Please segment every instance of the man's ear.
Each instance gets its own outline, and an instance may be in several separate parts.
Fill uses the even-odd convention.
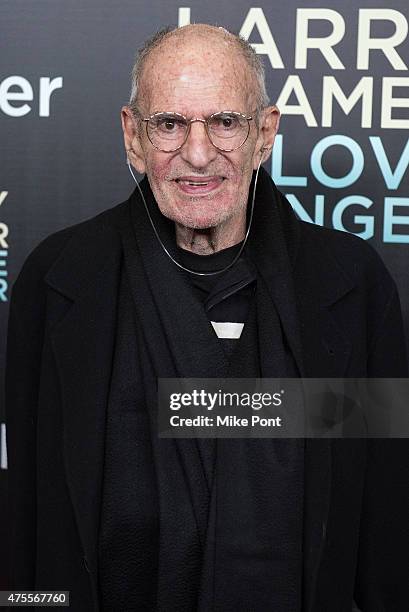
[[[138,173],[144,174],[146,169],[145,158],[141,142],[139,129],[131,109],[127,105],[121,108],[121,120],[124,139],[124,143],[128,158]]]
[[[253,167],[256,171],[261,159],[263,164],[269,157],[273,147],[276,134],[278,130],[280,117],[279,109],[275,106],[269,106],[261,111],[259,119],[259,134],[257,139],[253,162]]]

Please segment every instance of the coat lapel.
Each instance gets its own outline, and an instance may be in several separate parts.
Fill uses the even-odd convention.
[[[294,292],[298,315],[300,340],[303,360],[303,377],[340,378],[347,375],[347,369],[352,347],[337,323],[334,313],[336,306],[354,288],[354,282],[345,276],[342,269],[334,259],[325,257],[322,251],[304,236],[294,259]],[[329,439],[305,439],[305,456],[304,537],[303,541],[304,553],[303,601],[306,612],[314,610],[317,591],[319,587],[318,578],[325,543],[331,498],[332,474],[332,455],[333,441]]]
[[[270,179],[263,174],[257,192],[265,206],[255,214],[254,237],[251,245],[255,261],[264,280],[279,314],[285,335],[295,360],[299,372],[302,377],[338,378],[346,375],[351,347],[334,318],[334,306],[356,286],[335,260],[325,257],[317,242],[308,238],[308,233],[296,218],[288,201],[275,188]],[[331,497],[332,443],[330,439],[305,439],[304,471],[304,529],[303,552],[303,609],[309,612],[313,611],[319,568],[324,547]],[[266,253],[271,253],[271,247],[261,238],[267,234],[274,238],[272,260],[266,259]],[[270,227],[270,231],[265,232],[265,227]]]
[[[295,359],[300,375],[305,377],[338,378],[346,374],[352,346],[340,328],[334,315],[334,306],[355,287],[355,281],[347,276],[340,265],[329,253],[325,253],[313,234],[309,234],[304,224],[297,220],[290,204],[276,188],[269,177],[260,173],[260,187],[257,187],[257,196],[265,203],[261,210],[255,210],[253,235],[251,247],[255,262],[268,287],[272,299],[277,309],[287,339]],[[273,258],[265,257],[273,251]],[[273,245],[267,244],[267,240],[273,241]]]
[[[309,253],[310,263],[306,262],[307,254],[303,248],[304,255],[300,253],[295,272],[295,282],[297,306],[299,314],[301,339],[306,376],[310,377],[331,378],[340,378],[347,375],[348,364],[352,348],[351,343],[339,326],[335,314],[337,303],[341,303],[344,296],[350,292],[355,286],[353,282],[344,276],[336,261],[318,263]],[[319,274],[312,274],[311,270],[317,269],[320,265]],[[337,283],[333,280],[338,268]],[[318,261],[319,253],[315,252]]]
[[[338,378],[347,375],[347,368],[352,346],[340,329],[333,314],[335,305],[352,289],[353,283],[343,275],[342,270],[338,270],[337,283],[334,283],[334,274],[338,267],[335,261],[319,261],[319,252],[311,249],[311,244],[309,249],[304,247],[300,252],[295,269],[295,288],[298,308],[305,377]],[[324,548],[331,497],[332,467],[332,449],[333,443],[331,439],[305,439],[305,487],[304,510],[304,570],[303,591],[305,610],[309,612],[314,609],[316,592],[318,588],[318,573]],[[310,273],[313,270],[320,270],[317,274]],[[311,261],[315,254],[317,261]]]
[[[105,414],[108,398],[116,323],[116,305],[121,253],[119,239],[114,231],[101,228],[97,234],[88,236],[83,232],[77,233],[46,277],[46,281],[60,296],[65,302],[71,303],[63,319],[54,328],[51,335],[60,381],[63,413],[63,443],[65,460],[66,476],[84,552],[84,564],[91,577],[95,607],[98,608],[97,575],[97,548],[103,469]]]

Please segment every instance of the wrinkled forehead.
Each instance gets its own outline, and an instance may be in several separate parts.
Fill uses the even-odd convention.
[[[206,108],[208,113],[224,109],[250,111],[251,103],[251,94],[254,90],[254,78],[248,65],[242,54],[234,43],[204,37],[198,40],[168,40],[152,51],[145,64],[141,75],[139,104],[145,112],[155,112],[159,110],[174,110],[185,113],[193,106]]]

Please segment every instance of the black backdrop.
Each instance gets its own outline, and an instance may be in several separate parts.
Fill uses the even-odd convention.
[[[243,33],[264,57],[269,94],[284,112],[272,162],[265,165],[302,218],[362,235],[378,250],[399,286],[407,330],[409,326],[409,200],[408,177],[409,151],[408,0],[390,2],[333,0],[327,4],[311,0],[305,9],[302,2],[259,2],[255,7],[243,0],[193,1],[181,7],[174,0],[129,1],[114,3],[104,0],[39,0],[35,2],[2,0],[0,8],[0,367],[3,371],[9,290],[26,256],[39,241],[53,231],[86,218],[126,198],[133,188],[125,163],[118,111],[129,95],[129,75],[136,49],[146,37],[165,25],[182,25],[191,21],[219,24]],[[4,508],[7,468],[4,428],[2,424],[0,486],[0,588],[6,572],[6,544],[7,522]],[[4,423],[3,402],[0,407],[0,423]]]

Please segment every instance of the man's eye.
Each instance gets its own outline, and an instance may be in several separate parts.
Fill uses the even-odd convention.
[[[175,132],[182,128],[183,130],[183,121],[177,119],[172,117],[165,117],[157,120],[157,124],[156,128],[163,132],[169,132],[167,133]]]
[[[163,122],[163,127],[164,127],[166,131],[170,131],[174,129],[175,127],[175,121],[171,120],[167,120]]]
[[[233,130],[237,128],[239,123],[237,117],[233,115],[221,115],[213,118],[211,122],[211,128],[221,131],[229,131]]]

